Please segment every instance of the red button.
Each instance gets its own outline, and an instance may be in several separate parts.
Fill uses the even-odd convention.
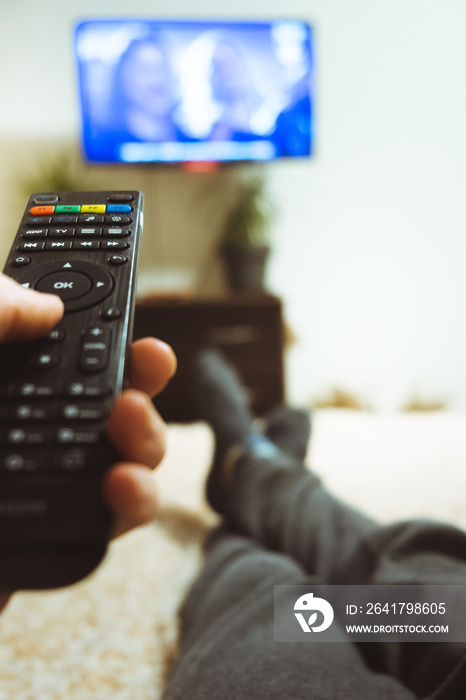
[[[56,207],[52,206],[48,205],[49,206],[38,206],[32,207],[29,212],[33,215],[50,215],[54,213]]]

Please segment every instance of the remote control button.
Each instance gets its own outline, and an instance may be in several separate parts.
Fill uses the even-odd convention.
[[[105,369],[108,363],[111,334],[109,328],[103,329],[97,326],[92,328],[84,333],[83,340],[79,362],[79,368],[85,372],[99,372]]]
[[[95,326],[89,330],[85,332],[84,336],[84,340],[91,341],[102,338],[102,337],[108,341],[108,333],[103,329],[98,326]]]
[[[100,317],[105,321],[110,321],[118,319],[121,315],[121,310],[115,307],[108,307],[110,308],[103,309],[100,313]]]
[[[19,428],[15,428],[6,433],[6,443],[12,445],[19,445],[34,446],[41,445],[47,442],[50,442],[53,436],[50,430],[45,429],[39,430],[27,430]]]
[[[62,341],[66,336],[66,335],[65,331],[61,328],[57,328],[51,330],[46,338],[46,342],[50,344],[55,344]]]
[[[86,398],[99,399],[108,396],[111,392],[110,387],[99,384],[91,384],[80,382],[72,382],[65,388],[65,394],[71,397],[80,398]]]
[[[55,206],[35,206],[30,209],[29,213],[33,216],[49,216],[53,214],[55,210]]]
[[[46,465],[48,461],[48,455],[46,454],[35,455],[20,453],[5,453],[0,455],[0,469],[10,472],[27,472],[34,471]]]
[[[73,249],[94,249],[99,248],[100,244],[100,241],[96,240],[90,241],[79,241],[75,240],[72,245]]]
[[[74,235],[75,229],[71,228],[53,228],[49,230],[49,237],[66,238],[72,237]]]
[[[132,207],[130,205],[122,204],[111,204],[107,205],[107,212],[108,214],[113,213],[128,213],[132,211]]]
[[[21,267],[27,265],[31,262],[31,258],[24,256],[18,256],[13,260],[12,264],[16,267]]]
[[[104,214],[106,210],[106,205],[104,204],[84,204],[86,205],[81,205],[81,210],[80,208],[81,213]]]
[[[41,353],[31,359],[31,365],[37,369],[44,370],[52,369],[56,367],[60,364],[60,358],[58,355],[51,353]]]
[[[86,215],[82,215],[78,217],[78,223],[83,224],[87,224],[92,223],[96,224],[103,223],[104,221],[104,217],[100,215],[90,214]]]
[[[108,195],[107,200],[110,202],[128,202],[133,200],[134,198],[132,195],[124,193],[118,193],[116,194]]]
[[[80,450],[72,450],[58,456],[57,463],[58,468],[68,471],[80,471],[86,467],[87,462],[86,453]]]
[[[91,237],[99,236],[103,233],[101,228],[80,228],[76,230],[76,236],[80,236]]]
[[[97,443],[101,436],[101,431],[95,430],[74,430],[67,427],[59,429],[56,435],[56,439],[58,443],[63,444],[88,445],[93,445]]]
[[[61,411],[61,418],[69,420],[96,421],[102,420],[104,413],[101,408],[93,406],[82,406],[75,404],[66,404]]]
[[[101,249],[110,249],[117,250],[126,249],[129,247],[129,243],[125,241],[109,241],[103,240],[100,245]]]
[[[58,250],[71,249],[72,245],[72,241],[48,241],[45,246],[45,250]]]
[[[80,211],[80,205],[59,205],[55,207],[55,212],[58,214],[78,214]]]
[[[64,271],[56,272],[49,274],[44,277],[35,285],[35,289],[42,292],[56,294],[64,301],[75,300],[89,292],[92,286],[91,280],[83,273],[66,270]]]
[[[47,237],[48,233],[48,229],[39,229],[33,228],[35,229],[29,229],[25,231],[21,234],[21,237],[26,238],[43,238]]]
[[[77,223],[78,219],[78,217],[77,216],[67,215],[58,215],[51,218],[51,222],[55,224],[73,224]]]
[[[31,217],[26,220],[26,225],[29,226],[35,227],[40,226],[45,226],[49,224],[50,224],[54,217],[38,216],[34,217]]]
[[[18,246],[18,250],[25,251],[35,252],[38,251],[43,250],[45,246],[45,242],[35,241],[28,241]]]
[[[55,409],[49,404],[31,404],[22,404],[12,407],[10,411],[10,418],[20,421],[41,421],[50,420],[55,417]]]
[[[57,195],[49,194],[45,194],[41,195],[35,196],[33,200],[35,204],[53,204],[59,201],[59,197]]]
[[[109,263],[115,266],[119,266],[125,264],[128,260],[129,259],[125,256],[121,255],[114,255],[107,259]]]
[[[17,385],[15,393],[17,396],[31,398],[53,398],[59,395],[59,391],[56,386],[50,385],[39,385],[29,382],[28,382]]]
[[[127,229],[119,228],[110,228],[108,229],[103,231],[103,235],[107,237],[119,238],[129,236],[131,232]]]
[[[25,460],[22,455],[13,453],[4,456],[0,459],[0,463],[2,468],[12,472],[22,470],[25,465]]]
[[[61,297],[65,304],[65,312],[89,308],[103,301],[113,291],[114,281],[112,275],[105,269],[103,265],[75,259],[71,256],[68,260],[64,259],[43,264],[31,269],[30,274],[34,276],[27,284],[31,287],[39,290],[57,294]],[[79,277],[70,277],[71,273]]]
[[[119,215],[113,215],[111,216],[105,216],[104,220],[106,224],[127,224],[131,222],[131,218],[127,216]]]

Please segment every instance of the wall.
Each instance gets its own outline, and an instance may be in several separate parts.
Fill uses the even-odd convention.
[[[173,0],[163,8],[144,0],[133,0],[130,7],[118,0],[43,1],[11,0],[0,5],[0,46],[2,105],[0,112],[0,245],[5,255],[24,197],[17,184],[25,171],[33,171],[63,144],[75,143],[78,126],[73,64],[70,48],[71,25],[78,19],[106,14],[181,17],[267,17],[294,16],[307,19],[316,27],[317,59],[317,150],[312,162],[269,165],[270,187],[280,206],[280,216],[274,229],[274,255],[269,273],[269,288],[284,297],[287,319],[298,340],[288,356],[288,387],[291,400],[301,402],[337,383],[364,396],[379,409],[395,409],[416,390],[426,398],[445,396],[453,408],[466,409],[466,332],[464,323],[466,299],[466,196],[466,94],[464,90],[466,5],[460,0],[395,0],[375,3],[370,0],[269,0],[265,15],[262,2],[237,0],[234,14],[209,0],[197,0],[196,9],[186,0]],[[214,182],[207,176],[188,176],[173,169],[136,168],[93,170],[90,177],[114,186],[142,188],[148,197],[142,271],[156,264],[184,267],[195,261],[194,272],[206,292],[221,284],[220,272],[211,255],[221,222],[221,213],[203,202]]]

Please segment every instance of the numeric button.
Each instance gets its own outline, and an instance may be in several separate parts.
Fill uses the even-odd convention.
[[[65,394],[71,397],[93,399],[101,399],[111,394],[110,386],[99,384],[93,384],[78,382],[73,382],[66,387]]]
[[[33,421],[40,421],[51,420],[55,414],[55,410],[51,404],[38,404],[34,403],[32,404],[21,404],[16,406],[11,409],[11,418],[22,422]]]
[[[60,428],[57,433],[56,438],[59,444],[84,445],[92,445],[97,443],[100,438],[100,432],[95,430],[74,430],[70,428]]]
[[[87,460],[86,453],[81,450],[71,450],[58,456],[57,464],[58,468],[63,469],[67,471],[80,471],[86,467]]]

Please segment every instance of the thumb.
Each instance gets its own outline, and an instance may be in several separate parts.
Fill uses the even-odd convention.
[[[25,288],[12,279],[0,273],[0,342],[27,340],[38,338],[44,335],[59,322],[64,312],[64,304],[58,296],[51,294],[45,294]]]

